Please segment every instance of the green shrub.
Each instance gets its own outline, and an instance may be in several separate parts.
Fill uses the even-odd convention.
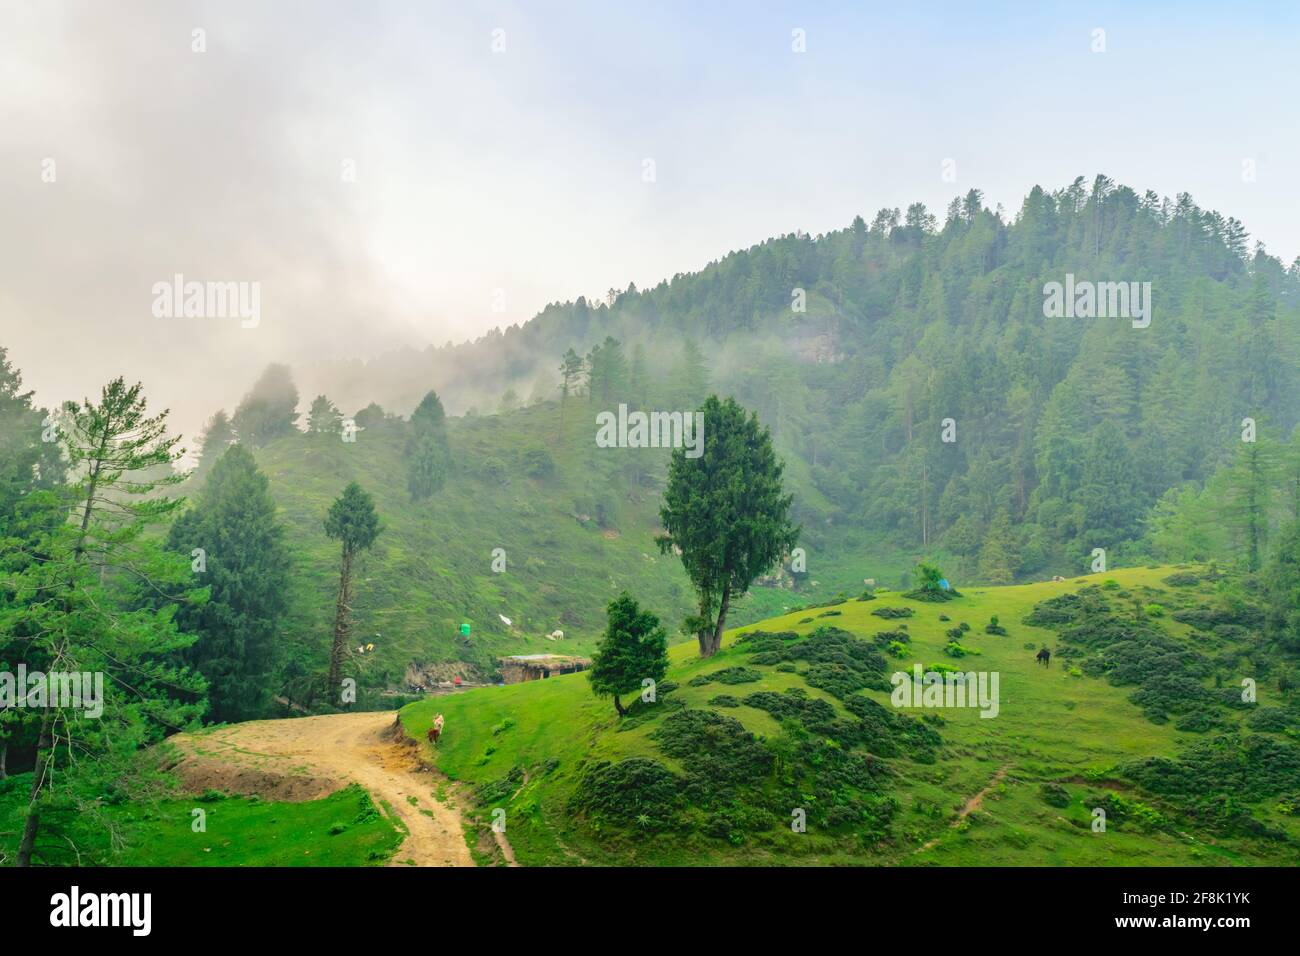
[[[1044,802],[1053,807],[1063,808],[1069,805],[1071,800],[1068,790],[1060,784],[1054,783],[1043,783],[1040,788],[1040,795]]]
[[[894,607],[886,606],[874,609],[870,614],[886,619],[891,619],[908,618],[914,616],[914,610],[909,607]]]
[[[569,802],[570,810],[623,825],[635,824],[640,829],[666,829],[674,823],[675,810],[680,806],[680,780],[659,762],[638,756],[615,763],[600,761],[586,767]]]

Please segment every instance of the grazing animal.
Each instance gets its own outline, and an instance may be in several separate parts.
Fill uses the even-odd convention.
[[[1050,666],[1051,651],[1044,647],[1037,652],[1036,661],[1043,664],[1045,666]]]
[[[427,733],[427,737],[430,742],[436,745],[440,736],[440,728],[436,726],[431,726]]]

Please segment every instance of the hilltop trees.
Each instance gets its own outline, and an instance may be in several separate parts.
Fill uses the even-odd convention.
[[[698,458],[687,458],[685,449],[677,448],[671,456],[668,484],[660,514],[665,533],[656,540],[663,554],[679,548],[683,565],[697,593],[698,614],[687,619],[686,629],[697,636],[701,656],[709,657],[719,649],[728,610],[733,598],[745,593],[754,579],[768,570],[794,546],[799,533],[788,517],[792,496],[783,493],[783,466],[774,455],[768,430],[731,398],[723,402],[713,394],[703,404],[703,450]]]
[[[123,764],[142,745],[160,738],[163,728],[184,728],[202,711],[202,679],[169,662],[194,639],[177,629],[177,605],[202,599],[202,593],[186,591],[189,575],[185,560],[159,548],[148,527],[171,517],[182,501],[165,496],[162,489],[184,478],[169,468],[184,453],[165,429],[166,412],[149,417],[139,384],[128,387],[120,377],[103,388],[98,402],[68,403],[60,438],[75,480],[62,500],[64,520],[48,528],[31,549],[32,561],[3,583],[11,599],[0,607],[0,629],[25,645],[23,657],[32,671],[103,674],[102,696],[83,687],[79,700],[44,692],[25,709],[37,726],[35,767],[17,864],[31,865],[46,811],[97,812],[105,787],[120,787]]]
[[[582,358],[571,347],[564,353],[559,370],[561,377],[561,382],[559,387],[561,391],[560,414],[559,418],[561,431],[563,430],[564,413],[569,395],[574,392],[581,378],[584,366]]]
[[[343,417],[338,408],[323,394],[316,397],[309,408],[307,426],[307,434],[314,437],[337,437],[341,435]]]
[[[626,713],[619,696],[640,690],[645,680],[660,682],[666,673],[668,664],[666,635],[657,617],[649,611],[643,611],[632,597],[625,591],[607,606],[608,622],[587,675],[593,692],[600,697],[610,696],[620,717]]]
[[[287,366],[273,363],[267,367],[248,394],[242,399],[232,419],[232,424],[240,442],[253,449],[260,448],[272,440],[296,432],[297,410],[299,396]]]
[[[328,677],[327,691],[333,700],[340,686],[342,666],[349,633],[354,560],[357,554],[372,547],[381,530],[373,499],[355,481],[348,484],[341,495],[330,507],[324,525],[326,535],[341,544],[341,564]]]
[[[236,722],[268,715],[272,672],[277,654],[276,637],[287,608],[292,562],[266,478],[258,469],[251,453],[239,444],[231,446],[212,469],[195,507],[183,514],[171,527],[167,546],[190,560],[198,582],[209,587],[209,600],[201,606],[182,606],[176,618],[184,629],[197,633],[197,641],[183,653],[184,660],[208,680],[211,720]]]
[[[431,390],[425,396],[412,414],[410,422],[410,432],[404,452],[408,465],[408,489],[413,501],[425,500],[442,487],[450,468],[451,456],[447,436],[445,411],[437,394]]]
[[[229,418],[224,410],[218,410],[207,423],[200,439],[200,457],[194,474],[196,478],[206,476],[216,462],[230,445],[235,441],[235,433]]]

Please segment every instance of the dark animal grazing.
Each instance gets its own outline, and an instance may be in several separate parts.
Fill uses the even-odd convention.
[[[1036,661],[1043,664],[1045,666],[1050,666],[1051,652],[1046,648],[1041,648],[1036,655]]]
[[[427,737],[430,742],[436,745],[438,742],[440,734],[439,728],[435,727],[430,727],[427,733]]]

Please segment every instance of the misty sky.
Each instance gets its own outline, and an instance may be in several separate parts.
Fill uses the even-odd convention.
[[[1298,8],[1294,5],[1144,4],[1140,13],[1105,4],[776,4],[248,2],[2,2],[0,19],[0,339],[43,404],[90,394],[117,373],[144,381],[153,406],[171,405],[179,429],[190,434],[217,407],[231,408],[269,359],[301,367],[323,357],[367,357],[391,347],[470,338],[493,326],[525,321],[548,302],[655,282],[781,232],[840,229],[855,215],[921,200],[941,217],[949,198],[974,186],[1012,213],[1033,183],[1054,189],[1101,171],[1141,191],[1190,192],[1199,205],[1237,217],[1284,262],[1300,254]],[[179,272],[188,279],[260,282],[262,323],[249,330],[236,319],[156,319],[151,287]],[[806,30],[807,53],[791,52],[792,29]],[[943,159],[956,160],[957,182],[941,181]],[[1092,53],[1094,28],[1105,29],[1106,53]],[[205,30],[206,53],[192,52],[193,29]],[[1242,160],[1254,160],[1257,180],[1243,182]],[[654,159],[657,181],[643,182],[644,159]],[[504,30],[504,52],[493,52],[493,30]],[[42,181],[45,160],[54,159],[55,181]],[[356,182],[342,181],[347,160],[355,164]]]

